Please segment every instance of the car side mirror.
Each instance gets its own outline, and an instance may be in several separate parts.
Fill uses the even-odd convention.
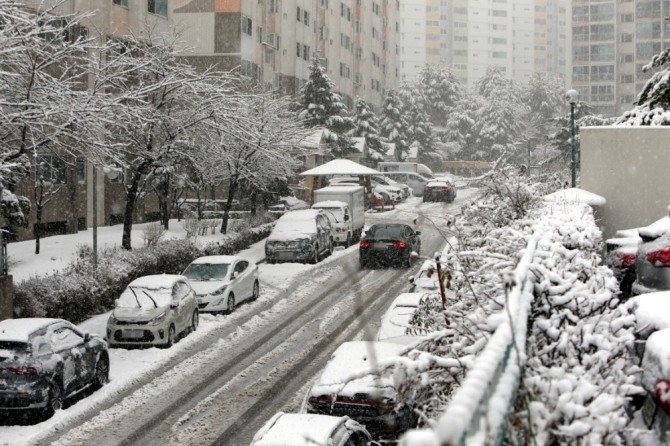
[[[179,307],[179,301],[172,301],[170,305],[171,310],[172,309],[175,309]]]
[[[422,233],[419,231],[415,231],[415,235],[418,236]]]
[[[235,272],[233,271],[230,276],[231,280],[236,278],[237,276]]]
[[[84,332],[84,342],[89,342],[91,340],[91,336],[89,332]]]
[[[345,215],[344,217],[344,221],[348,221],[349,219],[349,215]]]

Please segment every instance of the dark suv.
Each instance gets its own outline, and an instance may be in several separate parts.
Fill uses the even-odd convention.
[[[287,212],[278,219],[272,232],[265,243],[265,254],[267,262],[271,264],[280,261],[311,263],[316,263],[321,259],[331,254],[333,250],[333,242],[330,221],[322,210],[306,209]]]
[[[384,264],[393,263],[408,267],[411,266],[413,251],[420,255],[421,249],[421,245],[420,232],[413,229],[408,225],[399,223],[385,223],[383,224],[376,224],[370,227],[361,241],[359,245],[359,259],[361,268],[365,268],[372,264]]]

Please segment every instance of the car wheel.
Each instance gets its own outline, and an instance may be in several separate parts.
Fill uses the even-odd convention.
[[[52,417],[56,411],[62,409],[64,399],[62,386],[60,382],[54,381],[50,381],[48,391],[48,396],[46,405],[42,412],[43,419],[47,419]]]
[[[107,356],[101,355],[97,362],[95,366],[94,385],[94,389],[99,389],[109,382],[109,360]]]
[[[168,331],[168,334],[166,342],[164,345],[165,348],[169,348],[173,346],[175,342],[176,333],[175,328],[175,326],[171,324]]]
[[[406,259],[403,263],[403,264],[406,268],[410,268],[412,264],[412,259],[411,252],[409,252]]]
[[[257,280],[254,282],[251,300],[254,301],[258,299],[259,295],[259,283]]]
[[[227,307],[226,314],[230,314],[234,312],[235,306],[235,297],[233,293],[231,292],[228,297],[227,302]]]
[[[195,310],[193,313],[192,318],[192,322],[190,327],[190,331],[193,332],[195,332],[196,331],[199,324],[199,314],[198,310]]]

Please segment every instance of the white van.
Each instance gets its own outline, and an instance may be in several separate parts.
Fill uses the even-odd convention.
[[[423,194],[424,186],[430,181],[418,173],[410,172],[385,172],[384,175],[399,183],[403,183],[409,186],[412,190],[414,196],[422,196]]]

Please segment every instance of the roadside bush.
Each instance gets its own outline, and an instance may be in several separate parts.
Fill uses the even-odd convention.
[[[160,241],[154,245],[130,251],[118,248],[104,251],[99,254],[98,269],[93,266],[91,248],[81,247],[76,260],[63,271],[46,276],[33,277],[15,285],[14,317],[48,317],[61,318],[77,323],[95,314],[101,313],[113,308],[115,300],[130,282],[140,276],[165,273],[178,274],[194,259],[203,255],[224,254],[234,254],[267,237],[273,228],[270,223],[257,228],[253,228],[231,235],[227,239],[201,247],[192,240],[170,240]]]

